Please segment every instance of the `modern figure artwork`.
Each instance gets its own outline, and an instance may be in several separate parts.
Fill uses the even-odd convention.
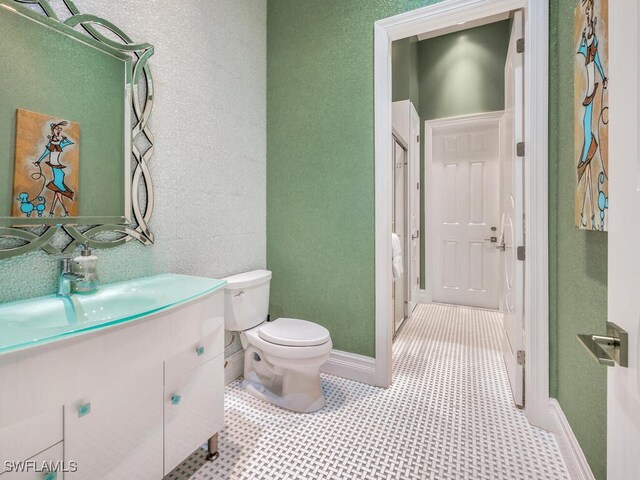
[[[575,110],[575,147],[576,151],[575,224],[579,229],[608,231],[608,213],[609,203],[608,180],[608,40],[608,0],[581,0],[576,9],[574,32],[576,47],[574,88]]]
[[[14,168],[14,186],[13,191],[15,199],[12,210],[12,217],[78,217],[78,206],[79,124],[20,109],[17,111],[16,132],[16,144]]]

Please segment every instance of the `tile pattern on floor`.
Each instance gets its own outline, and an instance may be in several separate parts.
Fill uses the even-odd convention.
[[[494,312],[445,305],[419,305],[394,343],[394,383],[389,389],[381,389],[329,375],[321,376],[328,406],[315,414],[296,414],[268,404],[247,394],[237,380],[227,387],[225,401],[226,428],[220,435],[220,459],[206,463],[204,450],[197,451],[170,474],[167,479],[302,479],[365,479],[504,480],[569,479],[553,434],[529,426],[523,412],[513,406],[500,346],[501,316]]]

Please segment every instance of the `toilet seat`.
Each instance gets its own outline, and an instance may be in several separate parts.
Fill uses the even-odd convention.
[[[266,341],[277,345],[293,347],[308,347],[322,345],[326,343],[330,340],[330,332],[324,327],[315,323],[299,319],[285,318],[280,318],[275,321],[261,324],[258,331],[260,338]]]

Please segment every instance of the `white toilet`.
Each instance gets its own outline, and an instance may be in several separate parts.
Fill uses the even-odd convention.
[[[320,380],[319,369],[326,361],[332,348],[332,343],[329,332],[326,328],[309,321],[288,318],[282,318],[272,321],[267,321],[268,314],[271,271],[257,270],[232,276],[225,279],[228,283],[225,288],[225,328],[231,331],[240,332],[241,343],[245,350],[243,387],[253,395],[281,407],[298,412],[312,412],[325,407],[325,401]]]

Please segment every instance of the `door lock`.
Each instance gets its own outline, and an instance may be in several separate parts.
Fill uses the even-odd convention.
[[[492,243],[497,243],[497,237],[495,236],[491,236],[493,237],[483,239],[486,241],[490,241]]]

